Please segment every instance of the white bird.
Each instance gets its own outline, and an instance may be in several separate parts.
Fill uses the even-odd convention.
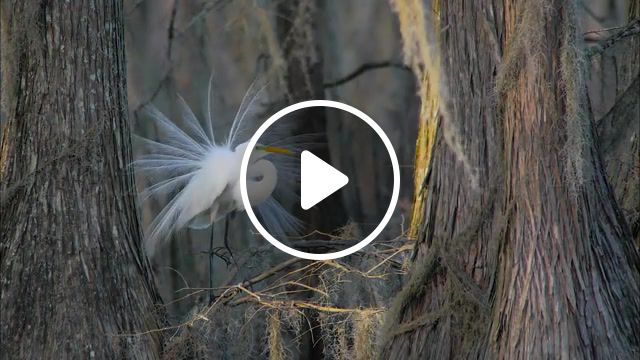
[[[257,100],[264,87],[256,91],[253,83],[242,101],[225,142],[218,144],[214,136],[210,107],[207,107],[208,117],[204,128],[184,100],[179,97],[182,113],[182,127],[170,120],[154,107],[147,107],[147,113],[158,123],[159,141],[139,137],[145,146],[147,152],[134,162],[136,169],[142,172],[150,182],[145,191],[142,199],[159,195],[170,199],[152,222],[145,238],[145,247],[151,259],[174,231],[186,227],[198,229],[206,228],[231,213],[244,210],[240,192],[240,165],[248,142],[238,142],[244,120],[257,115]],[[291,141],[292,137],[265,145],[257,145],[252,152],[247,170],[247,189],[250,202],[266,228],[277,236],[300,234],[302,223],[287,211],[273,195],[280,185],[282,194],[293,191],[291,182],[299,178],[298,160],[293,156],[282,156],[295,154],[293,144],[278,145],[283,142]]]

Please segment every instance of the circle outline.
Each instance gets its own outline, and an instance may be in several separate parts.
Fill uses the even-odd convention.
[[[243,155],[240,171],[240,189],[243,205],[248,216],[253,225],[264,238],[281,251],[296,257],[311,260],[328,260],[337,259],[357,252],[373,241],[383,230],[390,220],[396,207],[399,196],[400,178],[399,163],[394,148],[386,134],[375,121],[363,112],[352,106],[340,102],[328,100],[307,100],[290,105],[280,110],[267,119],[258,129],[250,139]],[[393,171],[393,187],[392,194],[388,209],[380,222],[370,234],[358,243],[346,249],[329,253],[310,253],[294,249],[284,244],[271,235],[258,220],[251,206],[246,185],[247,169],[251,154],[259,139],[270,126],[283,117],[295,111],[312,107],[326,107],[338,109],[348,112],[362,120],[373,129],[383,142],[389,154]]]

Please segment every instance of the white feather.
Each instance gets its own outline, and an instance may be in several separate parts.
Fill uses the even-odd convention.
[[[147,106],[147,114],[156,122],[159,132],[158,141],[138,137],[146,153],[134,162],[135,167],[148,180],[148,185],[142,194],[142,200],[152,196],[166,198],[168,202],[155,217],[146,233],[144,244],[151,258],[163,244],[176,231],[185,227],[202,229],[221,219],[230,212],[243,210],[239,194],[239,183],[240,165],[246,144],[240,144],[248,119],[256,118],[261,108],[260,98],[265,89],[265,85],[259,86],[253,83],[247,92],[235,117],[224,145],[217,145],[214,136],[212,118],[209,111],[204,128],[183,98],[178,98],[181,110],[181,126],[169,119],[153,106]],[[289,194],[293,185],[299,177],[299,160],[285,155],[271,155],[254,150],[249,170],[253,163],[274,166],[277,172],[270,180],[277,181],[275,187],[262,179],[258,179],[249,191],[259,203],[252,201],[253,206],[269,231],[275,236],[298,235],[303,227],[302,222],[291,214],[274,198],[274,194]],[[277,146],[287,148],[295,148],[295,141],[289,142],[280,137]],[[271,168],[262,166],[263,171]],[[206,109],[211,109],[208,101]]]

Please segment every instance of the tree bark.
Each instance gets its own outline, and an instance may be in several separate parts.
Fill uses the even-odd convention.
[[[598,149],[605,167],[608,180],[635,239],[636,248],[640,249],[640,103],[640,22],[640,18],[630,19],[631,23],[619,32],[601,41],[590,57],[589,103],[594,115],[598,137]]]
[[[286,84],[285,88],[288,102],[292,104],[302,101],[325,98],[324,90],[323,53],[321,47],[319,31],[323,2],[315,0],[311,1],[296,1],[277,3],[276,10],[278,14],[276,25],[278,38],[284,62],[283,72]],[[344,204],[338,196],[326,199],[321,208],[315,208],[308,210],[308,219],[307,228],[325,233],[332,233],[338,228],[344,225],[346,214]],[[323,109],[303,109],[298,112],[301,119],[304,119],[296,129],[297,134],[319,134],[318,142],[330,144],[327,124],[328,120],[327,112]],[[333,155],[321,148],[313,152],[318,156],[328,161]],[[312,251],[327,251],[321,249]]]
[[[141,232],[136,211],[133,175],[128,166],[131,160],[130,133],[127,112],[126,71],[124,51],[123,10],[121,0],[79,2],[41,1],[3,1],[2,6],[2,44],[3,106],[7,112],[8,121],[3,130],[0,158],[1,197],[0,242],[0,268],[2,321],[0,353],[10,358],[157,358],[161,349],[160,339],[155,335],[127,335],[159,327],[155,305],[159,302],[148,263],[141,246]]]
[[[276,31],[283,62],[281,70],[284,76],[284,86],[287,98],[287,102],[291,104],[307,100],[324,98],[324,89],[322,85],[324,81],[322,52],[320,45],[318,32],[319,12],[319,1],[314,0],[310,1],[296,0],[276,3],[275,8],[277,14]],[[298,343],[299,354],[294,356],[303,359],[318,359],[322,358],[323,343],[317,314],[305,309],[305,318],[309,320],[303,323],[304,329]],[[310,209],[306,225],[308,229],[316,229],[326,233],[330,233],[339,226],[344,213],[344,208],[342,202],[334,196],[328,199],[321,212],[316,209]],[[327,115],[324,109],[306,109],[299,112],[304,120],[295,130],[301,134],[326,134],[327,126]],[[306,281],[308,286],[315,286],[318,281],[317,277],[311,275]],[[315,154],[327,160],[331,157],[328,151],[316,151]],[[314,296],[313,292],[303,292],[292,297],[310,298]],[[313,249],[304,251],[317,252],[322,252],[323,249]],[[320,141],[328,142],[328,139],[319,138]]]
[[[639,261],[628,227],[606,179],[596,145],[592,119],[586,100],[586,86],[575,0],[531,0],[523,2],[486,0],[475,2],[430,2],[426,7],[441,24],[436,51],[440,51],[442,76],[440,118],[433,156],[424,183],[425,199],[410,278],[388,313],[382,337],[382,358],[414,359],[437,358],[635,358],[640,344]]]

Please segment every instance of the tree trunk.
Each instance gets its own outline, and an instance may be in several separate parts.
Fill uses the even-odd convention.
[[[441,52],[443,76],[436,143],[421,192],[425,193],[411,276],[389,312],[382,336],[382,358],[414,359],[433,358],[635,358],[640,344],[639,259],[631,240],[631,234],[607,183],[594,140],[593,118],[588,110],[580,31],[576,24],[576,3],[572,0],[531,0],[526,2],[485,0],[476,2],[457,1],[429,4],[424,13],[433,15],[431,22],[440,36],[434,48]],[[398,6],[423,7],[417,1],[397,1]]]
[[[7,110],[8,121],[3,130],[0,159],[0,174],[2,190],[0,228],[1,235],[0,268],[2,321],[0,353],[11,358],[158,358],[161,347],[160,340],[156,335],[125,336],[159,327],[155,306],[159,301],[141,245],[141,234],[136,211],[133,177],[128,165],[131,159],[130,133],[127,114],[126,71],[124,52],[123,10],[121,0],[84,2],[4,1],[2,5],[2,43],[3,107]]]
[[[604,40],[595,49],[590,58],[589,104],[594,114],[598,136],[598,149],[605,167],[608,180],[635,239],[636,248],[640,249],[640,103],[640,29],[640,18],[630,19],[630,24],[619,32]]]
[[[303,1],[297,0],[279,3],[276,7],[277,17],[277,30],[279,42],[285,66],[283,70],[286,83],[287,101],[292,104],[303,101],[317,99],[324,99],[323,51],[320,46],[321,38],[319,32],[323,1]],[[338,227],[343,226],[346,215],[343,203],[339,197],[333,197],[326,199],[322,206],[308,210],[308,219],[307,228],[329,234],[334,232]],[[318,138],[318,142],[330,144],[331,140],[328,135],[328,117],[325,109],[303,109],[298,112],[303,120],[295,131],[301,134],[321,134]],[[327,161],[332,160],[332,154],[319,147],[314,153]],[[319,249],[320,253],[327,250]]]

